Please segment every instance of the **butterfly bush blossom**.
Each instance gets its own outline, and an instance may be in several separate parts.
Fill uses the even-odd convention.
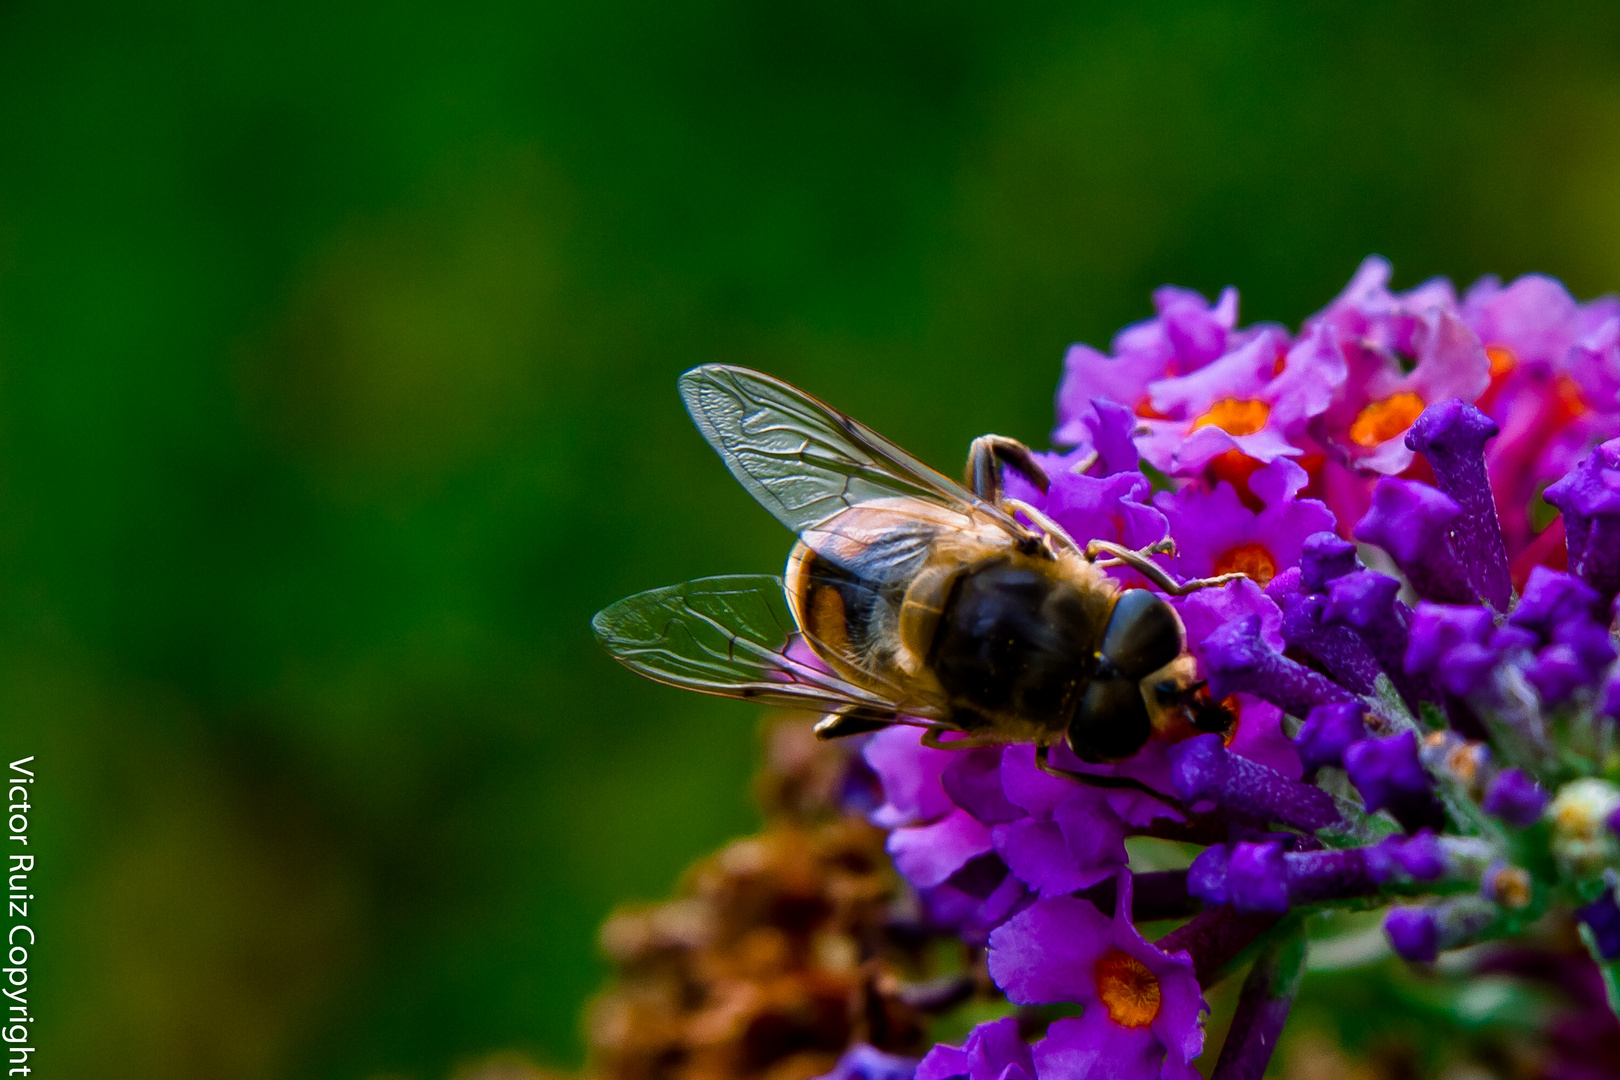
[[[1087,765],[1055,746],[1053,764],[1133,786],[1088,786],[1041,772],[1029,745],[949,751],[920,747],[917,728],[895,727],[870,736],[862,753],[883,794],[871,817],[931,925],[985,950],[989,978],[1012,1005],[1063,1007],[1041,1032],[1009,1017],[977,1026],[961,1045],[938,1045],[917,1063],[914,1080],[1192,1079],[1205,1042],[1206,992],[1253,956],[1214,1077],[1260,1077],[1304,973],[1306,915],[1332,908],[1381,909],[1388,949],[1417,964],[1554,919],[1578,931],[1614,1005],[1620,922],[1615,890],[1620,859],[1620,675],[1613,628],[1620,568],[1620,300],[1579,303],[1550,278],[1482,279],[1460,297],[1446,279],[1391,292],[1387,262],[1370,257],[1338,297],[1294,333],[1278,325],[1239,326],[1235,289],[1215,300],[1169,286],[1154,293],[1155,317],[1119,332],[1108,353],[1075,344],[1065,360],[1046,493],[1009,471],[1007,493],[1042,510],[1081,543],[1097,538],[1139,549],[1173,537],[1161,565],[1180,580],[1242,570],[1247,578],[1173,599],[1208,691],[1237,718],[1232,732],[1152,743],[1118,765]],[[1152,836],[1201,846],[1185,870],[1133,871],[1125,840]],[[857,1051],[835,1075],[876,1075]],[[1110,571],[1124,587],[1152,587],[1123,566]],[[1153,941],[1138,924],[1185,920]]]

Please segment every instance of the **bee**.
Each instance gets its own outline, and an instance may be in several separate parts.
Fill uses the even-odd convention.
[[[1149,556],[1174,550],[1169,540],[1137,551],[1096,539],[1082,547],[1046,514],[1004,493],[1002,469],[1012,469],[1045,493],[1050,478],[1026,446],[1010,438],[986,434],[971,443],[964,485],[956,484],[870,429],[784,381],[745,368],[705,364],[680,377],[679,391],[698,429],[749,493],[798,536],[782,578],[752,575],[706,578],[630,596],[595,615],[595,633],[616,660],[652,679],[702,692],[824,712],[814,734],[828,740],[900,723],[921,724],[925,746],[950,749],[1032,741],[1042,769],[1105,786],[1141,787],[1133,780],[1064,771],[1047,762],[1050,748],[1061,740],[1085,763],[1108,763],[1130,758],[1152,738],[1174,739],[1230,726],[1230,715],[1207,697],[1186,647],[1184,626],[1173,607],[1152,590],[1123,588],[1104,571],[1111,566],[1131,566],[1168,595],[1224,584],[1242,573],[1177,583]]]

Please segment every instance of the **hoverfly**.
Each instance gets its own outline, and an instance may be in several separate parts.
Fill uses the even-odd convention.
[[[779,379],[740,367],[706,364],[682,375],[679,390],[697,427],[744,488],[798,537],[782,576],[744,575],[707,578],[633,595],[597,613],[592,628],[613,657],[645,677],[701,692],[826,713],[814,732],[825,739],[867,732],[895,723],[921,724],[928,747],[956,748],[1033,741],[1042,769],[1106,786],[1140,786],[1136,781],[1059,770],[1047,762],[1049,748],[1062,739],[1083,762],[1102,763],[1128,759],[1153,737],[1170,738],[1228,727],[1231,717],[1202,691],[1176,610],[1152,590],[1124,589],[1103,571],[1110,566],[1129,565],[1170,595],[1226,583],[1242,573],[1178,583],[1149,557],[1173,549],[1168,540],[1138,551],[1096,539],[1082,547],[1042,511],[1003,494],[1002,467],[1017,471],[1044,493],[1050,480],[1030,451],[1016,440],[989,434],[972,441],[963,487],[856,421]]]

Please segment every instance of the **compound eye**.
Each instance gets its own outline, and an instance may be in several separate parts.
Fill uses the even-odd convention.
[[[1182,649],[1182,633],[1179,619],[1170,605],[1157,595],[1145,589],[1133,589],[1122,593],[1117,600],[1104,633],[1100,652],[1119,672],[1137,681],[1176,659]]]
[[[1095,680],[1090,683],[1069,727],[1068,739],[1071,750],[1083,761],[1098,763],[1120,760],[1132,756],[1144,746],[1151,733],[1151,722],[1138,682],[1112,678]]]

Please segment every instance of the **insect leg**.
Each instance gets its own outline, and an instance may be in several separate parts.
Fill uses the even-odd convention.
[[[1097,565],[1103,567],[1126,565],[1139,572],[1168,594],[1180,595],[1206,588],[1220,586],[1248,576],[1238,572],[1180,582],[1176,582],[1164,569],[1150,559],[1149,555],[1173,551],[1173,542],[1163,541],[1139,550],[1133,550],[1104,540],[1092,540],[1087,544],[1086,555]],[[1111,558],[1098,560],[1099,554],[1107,554]]]
[[[1048,490],[1050,482],[1044,469],[1034,458],[1028,447],[1013,438],[995,435],[985,435],[974,439],[970,447],[966,471],[966,485],[980,498],[994,506],[1000,504],[1002,495],[1001,466],[1009,466],[1022,475],[1044,495]]]
[[[1072,771],[1051,764],[1048,759],[1049,745],[1038,744],[1036,750],[1036,765],[1042,771],[1052,776],[1104,789],[1125,790],[1134,790],[1145,794],[1184,814],[1185,808],[1180,801],[1151,787],[1145,783],[1133,778],[1121,776],[1108,776]]]
[[[816,738],[823,741],[866,733],[890,726],[894,721],[893,716],[885,716],[857,706],[847,706],[827,714],[814,725],[813,732]]]
[[[931,724],[925,728],[921,743],[925,747],[933,749],[952,750],[974,749],[980,747],[1001,744],[1000,740],[990,739],[977,739],[971,736],[946,742],[940,741],[940,737],[947,733],[960,733],[959,729],[940,724]]]
[[[1047,515],[1024,501],[1015,499],[1004,499],[1002,505],[1010,511],[1023,514],[1038,525],[1058,546],[1065,546],[1080,554],[1081,549],[1064,528]]]

